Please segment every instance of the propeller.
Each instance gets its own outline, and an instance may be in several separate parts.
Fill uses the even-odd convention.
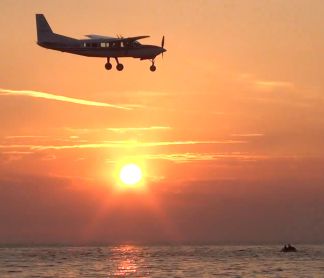
[[[164,48],[165,36],[163,36],[161,44],[162,48]]]
[[[164,48],[165,38],[165,36],[162,37],[161,47]],[[165,52],[162,52],[162,59],[163,57],[163,53]]]

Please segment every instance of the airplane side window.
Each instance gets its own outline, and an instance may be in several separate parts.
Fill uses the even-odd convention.
[[[102,47],[106,47],[106,45],[103,41],[102,43],[100,43],[101,48]]]
[[[100,45],[97,43],[92,43],[92,47],[98,47]]]
[[[90,47],[91,46],[90,43],[85,43],[86,48],[87,47]]]

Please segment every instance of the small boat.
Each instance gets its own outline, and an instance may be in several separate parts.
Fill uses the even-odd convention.
[[[297,249],[293,246],[289,244],[287,245],[285,245],[281,250],[281,252],[297,252]]]

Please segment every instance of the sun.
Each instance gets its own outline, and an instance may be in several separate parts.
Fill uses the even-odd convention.
[[[122,166],[119,173],[119,178],[124,185],[130,186],[134,186],[140,182],[143,176],[141,168],[136,164],[134,163],[130,163]]]

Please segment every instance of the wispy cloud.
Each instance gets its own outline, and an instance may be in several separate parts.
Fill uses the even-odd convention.
[[[169,130],[172,128],[168,126],[151,126],[149,127],[130,127],[110,128],[106,128],[107,132],[108,131],[119,133],[136,132],[146,131],[161,130],[161,131],[165,130]]]
[[[254,154],[236,152],[232,153],[201,153],[186,152],[182,153],[173,153],[151,154],[138,155],[127,157],[131,159],[155,160],[164,160],[171,161],[177,163],[186,163],[198,161],[209,161],[230,160],[234,160],[238,161],[247,162],[263,160],[269,159],[271,157],[264,155],[252,155]],[[114,163],[117,161],[108,159],[106,162],[110,163]]]
[[[231,134],[232,137],[261,137],[265,135],[262,133],[234,133],[236,134]]]
[[[76,128],[66,127],[65,130],[72,132],[84,134],[95,132],[101,132],[105,131],[117,133],[122,133],[137,132],[156,131],[165,131],[170,130],[173,128],[169,126],[148,126],[146,127],[117,127],[89,128]]]
[[[268,156],[257,155],[253,155],[244,153],[192,153],[188,152],[186,153],[161,154],[148,154],[143,157],[147,159],[168,160],[175,162],[182,163],[198,161],[213,161],[218,160],[231,159],[243,161],[248,161],[263,160],[268,158]]]
[[[246,74],[241,74],[238,76],[238,80],[240,81],[248,84],[259,90],[270,91],[272,91],[278,89],[293,89],[295,86],[295,84],[291,82],[279,80],[268,80],[260,79],[251,74],[248,74],[244,73]]]
[[[255,79],[254,84],[258,89],[269,90],[271,90],[281,88],[293,88],[293,83],[289,82],[279,81],[272,81],[260,80],[256,80]]]
[[[24,138],[22,139],[29,138],[46,138],[49,136],[35,135],[12,135],[8,136],[5,136],[5,139],[17,139]]]
[[[1,152],[1,154],[11,154],[9,155],[14,154],[21,154],[19,155],[28,154],[33,154],[33,152],[31,151],[3,151],[5,152]]]
[[[24,96],[29,97],[46,99],[65,102],[77,104],[82,105],[92,106],[103,107],[107,107],[119,109],[130,110],[132,108],[112,104],[87,100],[68,97],[44,92],[28,90],[13,90],[0,88],[0,96]]]
[[[112,148],[131,148],[154,147],[168,146],[187,145],[196,145],[219,144],[240,144],[247,143],[247,141],[237,140],[225,140],[223,141],[169,141],[149,142],[127,141],[106,141],[102,143],[83,144],[65,145],[45,145],[21,144],[23,145],[16,144],[0,145],[0,148],[5,149],[19,149],[40,150],[38,151],[51,149],[53,150],[76,149],[89,149]]]
[[[147,98],[148,97],[167,97],[172,94],[172,92],[160,91],[120,91],[119,90],[118,95],[124,97],[124,98],[133,97],[143,98],[143,97]],[[106,91],[102,91],[97,93],[100,95],[105,96],[111,92]]]

